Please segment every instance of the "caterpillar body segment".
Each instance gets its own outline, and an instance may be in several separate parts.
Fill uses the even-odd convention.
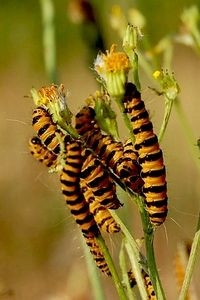
[[[118,232],[120,231],[120,227],[116,222],[110,213],[108,209],[99,202],[94,195],[92,191],[84,182],[84,180],[82,180],[81,183],[82,191],[86,200],[89,204],[89,207],[90,211],[94,216],[94,218],[96,222],[100,229],[104,232],[113,233]]]
[[[150,278],[148,274],[142,269],[142,275],[145,287],[146,287],[147,295],[148,295],[148,299],[153,300],[157,300],[157,299],[152,283]],[[128,272],[129,282],[132,289],[137,283],[135,277],[135,276],[132,270],[131,270],[129,271]]]
[[[115,184],[111,178],[109,174],[102,164],[100,160],[96,157],[93,154],[91,150],[86,148],[87,149],[83,149],[82,154],[83,163],[80,175],[81,179],[83,179],[85,183],[92,191],[95,198],[103,206],[107,208],[113,209],[117,209],[118,208],[122,205],[117,197],[116,192],[116,188]]]
[[[83,162],[81,154],[82,150],[82,143],[79,141],[75,141],[69,140],[69,136],[65,138],[66,152],[66,161],[60,176],[61,186],[62,192],[64,196],[66,203],[68,206],[77,223],[80,227],[84,236],[94,236],[99,234],[99,231],[93,216],[89,209],[89,205],[86,201],[81,190],[80,185],[80,174]]]
[[[110,276],[112,276],[111,275],[110,271],[106,262],[103,254],[97,242],[95,237],[93,237],[85,236],[86,243],[89,248],[92,255],[95,261],[97,266],[105,275]]]
[[[60,130],[57,127],[56,123],[54,123],[50,114],[47,109],[41,106],[35,108],[33,112],[32,125],[38,136],[42,142],[47,148],[47,149],[51,151],[56,155],[58,155],[60,151],[60,145],[59,140],[56,134],[56,133],[62,135]]]
[[[51,167],[56,165],[57,159],[57,155],[47,149],[42,143],[40,139],[36,136],[35,136],[29,140],[29,148],[30,152],[36,160],[40,161],[41,162],[48,167]]]
[[[132,124],[133,130],[135,137],[135,143],[134,147],[138,154],[138,161],[141,167],[141,176],[144,182],[142,190],[145,200],[151,223],[157,226],[162,224],[165,220],[168,212],[167,205],[168,198],[167,197],[167,188],[165,166],[164,166],[162,150],[160,148],[157,137],[153,131],[153,126],[151,122],[143,101],[141,99],[141,95],[137,90],[135,85],[131,83],[127,83],[124,99],[125,112],[129,115]]]

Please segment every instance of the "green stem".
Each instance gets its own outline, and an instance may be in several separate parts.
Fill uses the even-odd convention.
[[[160,300],[165,299],[164,291],[160,280],[157,267],[155,258],[153,242],[154,238],[154,231],[152,226],[150,222],[149,221],[148,213],[145,208],[144,203],[141,197],[139,197],[138,201],[138,205],[140,212],[142,223],[144,235],[145,245],[146,251],[147,261],[149,272],[150,277],[154,288],[158,299]]]
[[[148,234],[147,232],[145,239],[146,249],[148,265],[149,273],[150,277],[158,299],[161,300],[167,299],[165,297],[165,296],[163,288],[159,277],[158,270],[156,264],[154,250],[153,243],[154,235],[152,234]]]
[[[53,1],[49,0],[40,0],[41,11],[42,15],[43,29],[43,42],[44,54],[45,68],[49,79],[51,83],[56,83],[58,80],[57,76],[56,61],[56,53],[55,32],[54,11]]]
[[[127,228],[121,220],[114,211],[110,211],[112,215],[115,220],[120,226],[121,230],[126,238],[127,240],[126,245],[127,251],[131,260],[132,265],[135,277],[136,277],[137,282],[140,293],[142,297],[142,299],[147,299],[147,295],[146,290],[144,286],[143,278],[142,278],[140,265],[139,262],[144,259],[140,257],[142,256],[141,255],[138,249],[138,245],[137,244],[130,233]],[[130,246],[130,247],[127,248],[127,241]]]
[[[105,296],[101,282],[100,273],[99,275],[99,270],[96,266],[93,259],[91,254],[88,250],[88,248],[84,240],[83,238],[83,244],[84,254],[87,265],[89,276],[89,278],[90,282],[91,282],[93,295],[95,300],[104,300],[106,299]]]
[[[200,248],[200,214],[198,220],[197,228],[193,241],[191,250],[187,266],[183,283],[179,297],[179,299],[177,300],[182,300],[186,299],[186,297],[188,290],[192,277],[192,276],[195,266],[198,256],[199,258]]]
[[[101,235],[96,238],[99,245],[107,263],[112,276],[112,278],[119,296],[119,299],[122,300],[128,300],[128,299],[125,293],[123,286],[119,277],[113,261],[108,249],[102,236]]]
[[[119,254],[119,263],[121,271],[123,275],[123,282],[126,287],[127,291],[128,299],[131,300],[137,300],[137,299],[134,293],[133,288],[131,288],[129,279],[127,271],[127,265],[125,253],[124,247],[125,245],[124,240],[123,238],[121,245],[120,251]]]
[[[164,135],[168,124],[169,118],[170,117],[172,108],[174,101],[169,99],[166,96],[165,103],[165,111],[163,120],[160,130],[158,137],[159,144],[162,140]]]
[[[178,115],[180,121],[182,125],[183,130],[188,143],[191,154],[195,164],[200,172],[199,151],[199,149],[196,145],[197,142],[196,139],[193,134],[189,124],[186,116],[181,105],[181,101],[180,103],[179,99],[176,99],[175,103],[174,103],[176,111]]]
[[[135,137],[133,133],[132,125],[128,116],[124,111],[125,111],[124,105],[121,98],[119,99],[115,99],[117,104],[119,108],[124,121],[125,125],[127,128],[129,132],[131,140],[132,140],[132,141],[134,145],[135,139]]]
[[[141,269],[139,264],[137,260],[135,259],[135,255],[132,254],[133,250],[133,249],[129,243],[126,243],[125,246],[130,259],[131,264],[134,275],[136,279],[137,284],[139,289],[141,298],[144,300],[148,299],[146,288],[144,285],[144,281],[141,273]]]

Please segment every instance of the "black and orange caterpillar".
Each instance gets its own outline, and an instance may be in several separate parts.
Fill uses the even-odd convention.
[[[56,133],[61,134],[60,130],[58,129],[56,124],[54,123],[50,114],[47,109],[41,106],[40,106],[33,110],[33,112],[32,125],[38,136],[42,142],[47,148],[47,149],[51,151],[55,154],[58,155],[60,151],[60,145],[59,140],[56,134]]]
[[[107,171],[104,167],[100,160],[96,157],[95,157],[90,149],[86,148],[84,148],[82,152],[83,162],[83,163],[81,171],[80,176],[84,181],[87,186],[92,190],[94,196],[100,204],[110,209],[115,209],[120,208],[121,204],[116,195],[116,188],[115,184]]]
[[[104,164],[112,170],[122,181],[126,185],[135,192],[140,192],[143,182],[139,174],[140,167],[136,160],[132,160],[130,156],[124,156],[124,148],[122,143],[114,140],[110,135],[102,134],[101,130],[97,123],[95,119],[95,110],[89,106],[84,106],[79,112],[76,116],[76,129],[79,134],[83,139],[88,147],[92,149],[99,157]]]
[[[79,225],[82,231],[83,235],[88,236],[95,236],[99,234],[99,231],[93,216],[90,212],[89,205],[86,201],[81,191],[80,184],[80,174],[83,162],[81,154],[82,150],[82,144],[79,140],[72,141],[70,137],[66,136],[64,141],[66,149],[66,155],[65,164],[60,175],[61,189],[65,199],[66,203],[75,219],[77,224]]]
[[[80,174],[83,162],[82,151],[82,143],[78,140],[72,140],[69,136],[65,136],[64,142],[66,147],[66,161],[60,176],[61,186],[62,192],[64,196],[66,203],[68,206],[77,223],[80,227],[84,237],[97,266],[101,271],[109,276],[111,275],[108,266],[102,253],[96,240],[96,238],[99,234],[99,230],[95,221],[93,215],[90,211],[89,206],[84,197],[80,187]]]
[[[86,200],[89,204],[89,208],[91,213],[92,213],[97,224],[101,230],[105,232],[112,233],[118,232],[120,231],[120,227],[116,222],[106,207],[100,203],[94,195],[92,189],[87,186],[84,181],[85,180],[81,180],[81,185],[82,191]]]
[[[35,136],[29,140],[29,148],[30,152],[36,160],[40,161],[41,162],[48,167],[50,167],[55,166],[57,159],[57,155],[47,149],[42,143],[39,137]]]
[[[125,113],[129,115],[132,125],[133,129],[133,133],[135,136],[135,142],[134,147],[138,154],[138,161],[141,167],[141,176],[144,182],[142,190],[149,215],[151,223],[157,226],[162,224],[165,220],[168,212],[167,205],[168,200],[167,195],[167,190],[165,166],[164,166],[162,150],[160,149],[157,137],[153,130],[153,125],[149,118],[149,115],[145,107],[144,101],[141,100],[141,94],[137,90],[135,85],[131,83],[127,83],[124,98]]]
[[[153,300],[157,300],[157,299],[152,283],[150,278],[148,274],[142,269],[142,275],[143,279],[146,289],[148,297],[148,299]],[[128,270],[128,274],[129,282],[132,289],[137,283],[134,275],[134,274],[132,270],[130,270],[129,272]]]
[[[109,269],[102,252],[101,251],[98,244],[96,240],[96,237],[86,236],[85,237],[86,243],[89,248],[92,255],[95,261],[97,266],[105,275],[110,276],[111,276],[110,270]]]
[[[66,157],[64,166],[61,173],[60,177],[62,192],[65,198],[67,204],[78,225],[79,225],[97,265],[102,271],[108,275],[110,274],[107,264],[95,238],[99,233],[98,225],[103,230],[109,232],[116,232],[120,230],[119,226],[112,217],[107,207],[115,209],[121,205],[116,195],[116,188],[114,183],[100,161],[93,154],[90,150],[83,147],[83,143],[79,140],[74,140],[69,136],[65,136],[64,140]],[[47,166],[51,166],[55,164],[60,151],[60,141],[56,133],[63,137],[63,133],[59,131],[47,109],[43,107],[37,107],[33,113],[33,127],[39,137],[33,137],[29,143],[29,147],[32,155],[38,160],[42,162]],[[96,200],[89,203],[86,200],[80,185],[80,178],[84,181],[88,191],[89,189],[93,194]],[[97,219],[98,227],[96,223]]]

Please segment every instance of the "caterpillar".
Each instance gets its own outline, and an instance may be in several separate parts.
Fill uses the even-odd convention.
[[[95,261],[98,268],[105,274],[109,276],[111,276],[111,274],[107,264],[103,255],[100,249],[95,237],[90,236],[85,236],[86,243],[89,248],[92,255]]]
[[[40,106],[33,110],[33,112],[32,125],[38,136],[41,140],[43,144],[47,147],[47,149],[51,151],[55,154],[59,154],[60,150],[60,146],[58,138],[56,134],[57,133],[61,134],[61,130],[57,129],[57,125],[53,122],[52,118],[48,111],[44,107]]]
[[[100,128],[97,123],[95,119],[95,112],[93,108],[89,106],[84,106],[77,114],[75,119],[75,125],[76,129],[80,136],[82,136],[88,147],[89,147],[101,158],[102,162],[114,172],[122,181],[126,185],[135,192],[140,192],[143,182],[139,174],[139,166],[136,160],[133,161],[130,157],[125,157],[123,154],[123,144],[112,139],[112,137],[106,134],[102,134]]]
[[[146,289],[148,297],[148,299],[153,300],[157,300],[157,299],[152,283],[150,278],[148,274],[142,269],[142,275]],[[137,283],[134,275],[134,274],[132,270],[130,270],[129,272],[128,270],[128,274],[129,282],[132,289]]]
[[[142,189],[144,195],[147,208],[151,223],[156,226],[161,225],[165,220],[168,212],[167,205],[168,197],[167,199],[167,194],[166,173],[163,158],[162,150],[160,149],[157,137],[153,131],[153,124],[149,119],[149,115],[145,107],[144,103],[141,99],[141,94],[137,90],[135,85],[129,82],[127,83],[123,102],[125,107],[125,112],[129,115],[135,137],[135,143],[134,147],[138,154],[138,161],[141,167],[141,172],[140,174],[144,182]]]
[[[30,152],[36,160],[40,161],[41,162],[48,167],[50,167],[55,166],[57,159],[57,155],[47,149],[42,143],[39,137],[35,136],[29,140],[29,148]]]
[[[138,159],[138,155],[137,151],[135,151],[133,144],[131,140],[132,139],[127,139],[123,144],[123,149],[124,147],[123,154],[126,158],[127,157],[131,158],[133,162],[134,160],[136,163]]]
[[[91,236],[93,237],[98,235],[99,231],[93,216],[89,209],[89,205],[86,201],[81,191],[80,184],[80,175],[83,161],[81,156],[82,150],[82,143],[78,140],[74,141],[67,135],[64,140],[65,145],[66,149],[66,159],[65,164],[60,175],[61,187],[66,203],[68,206],[77,223],[80,227],[84,236]]]
[[[116,222],[112,216],[107,208],[100,203],[94,195],[92,189],[89,188],[83,180],[81,180],[81,185],[82,191],[86,200],[89,204],[89,208],[91,213],[92,213],[97,224],[101,230],[105,232],[112,233],[118,232],[120,231],[120,227]]]
[[[115,209],[119,208],[122,204],[121,204],[116,195],[116,188],[115,184],[111,178],[109,174],[102,164],[100,160],[96,157],[95,157],[90,149],[86,148],[84,148],[82,152],[83,163],[81,171],[80,176],[85,182],[88,187],[91,188],[94,196],[101,204],[101,205],[107,207],[105,208]]]

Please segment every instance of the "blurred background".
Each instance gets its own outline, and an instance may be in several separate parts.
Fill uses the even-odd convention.
[[[0,299],[16,299],[75,300],[94,299],[85,261],[80,233],[65,206],[60,190],[58,176],[48,173],[45,167],[34,160],[28,152],[28,140],[33,134],[31,123],[33,104],[30,94],[31,87],[40,88],[53,82],[45,70],[41,4],[46,1],[8,1],[0,0],[0,37],[1,41],[0,54],[0,92],[1,96],[0,123],[1,142],[0,153],[1,165],[0,180],[0,245]],[[192,135],[190,140],[179,114],[174,109],[162,144],[168,176],[169,202],[169,215],[165,225],[158,229],[155,236],[155,244],[158,266],[166,293],[167,299],[177,299],[177,289],[174,276],[173,263],[178,241],[191,240],[195,233],[200,205],[200,192],[199,185],[200,179],[197,140],[200,136],[200,51],[186,39],[178,39],[184,30],[180,17],[184,9],[195,4],[200,7],[199,1],[180,0],[174,1],[121,1],[90,1],[89,6],[82,5],[84,1],[70,1],[58,0],[53,2],[55,13],[56,59],[57,73],[53,75],[57,83],[64,83],[68,97],[68,104],[74,115],[82,105],[85,98],[97,89],[94,73],[91,68],[98,50],[109,49],[112,43],[121,43],[119,31],[113,28],[115,19],[123,23],[123,15],[128,19],[130,8],[137,9],[143,16],[146,24],[142,30],[143,38],[142,47],[147,60],[155,55],[157,69],[164,67],[163,54],[168,49],[172,56],[171,67],[180,86],[180,102]],[[143,96],[156,129],[158,132],[163,117],[164,107],[164,99],[148,88],[155,86],[141,67],[140,74]],[[140,238],[142,234],[137,208],[119,190],[119,197],[125,204],[121,213],[122,218],[133,233],[135,238]],[[111,279],[102,277],[103,285],[105,289],[106,299],[118,299]],[[113,252],[118,252],[117,246],[121,234],[107,238]],[[155,47],[163,37],[172,38],[173,43],[164,42],[159,53]],[[120,134],[123,139],[127,135],[119,116]],[[123,14],[118,16],[116,4],[120,5]],[[194,279],[199,277],[199,264],[197,264]],[[196,283],[197,295],[200,290]]]

